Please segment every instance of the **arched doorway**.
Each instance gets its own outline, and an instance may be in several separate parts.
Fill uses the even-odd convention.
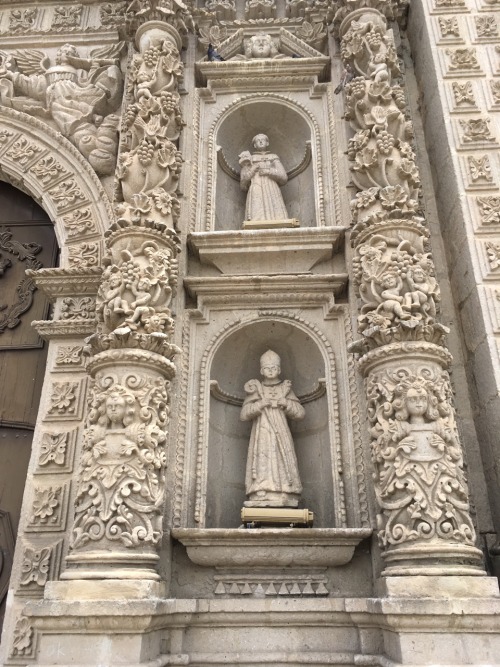
[[[33,320],[48,319],[49,301],[25,274],[25,270],[56,266],[58,252],[53,223],[32,198],[7,183],[0,182],[0,446],[0,632],[4,612],[14,548],[31,448],[32,438],[37,416],[46,361],[47,345],[30,325]]]

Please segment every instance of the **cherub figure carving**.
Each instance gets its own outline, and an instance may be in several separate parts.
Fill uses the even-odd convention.
[[[400,295],[403,288],[403,282],[401,278],[393,273],[387,272],[381,276],[380,283],[382,291],[379,297],[373,280],[372,283],[372,292],[380,303],[376,310],[377,313],[382,313],[392,319],[396,316],[400,319],[409,319],[410,313],[403,308],[404,297]]]
[[[117,145],[117,126],[118,118],[114,113],[121,102],[123,78],[119,65],[119,59],[124,43],[92,51],[90,57],[82,57],[74,45],[65,44],[58,49],[54,65],[50,66],[50,59],[41,51],[28,49],[9,55],[0,51],[0,104],[48,120],[52,120],[63,135],[73,142],[99,174],[105,175],[113,172]]]

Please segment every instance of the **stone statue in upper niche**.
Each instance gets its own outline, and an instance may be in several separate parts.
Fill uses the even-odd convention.
[[[240,417],[244,421],[253,421],[247,463],[245,484],[247,499],[244,506],[257,507],[297,507],[302,489],[292,436],[286,419],[301,420],[306,413],[292,390],[290,380],[280,380],[281,366],[280,357],[269,349],[260,359],[262,380],[252,379],[245,384],[246,399],[243,404]]]
[[[74,45],[65,44],[58,49],[54,65],[50,66],[50,61],[41,51],[29,49],[10,55],[0,52],[0,104],[45,119],[52,120],[63,135],[73,142],[99,174],[110,174],[114,170],[117,145],[117,130],[118,116],[112,113],[117,110],[121,101],[123,79],[119,64],[119,54],[125,44],[121,43],[92,52],[90,58],[81,57]]]
[[[248,151],[243,151],[239,156],[239,163],[241,167],[240,181],[242,189],[248,190],[245,219],[255,221],[288,220],[288,215],[280,189],[288,180],[287,174],[278,156],[267,151],[269,140],[265,134],[257,134],[252,141],[256,152],[252,154]]]

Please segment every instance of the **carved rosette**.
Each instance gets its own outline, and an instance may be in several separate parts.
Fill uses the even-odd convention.
[[[456,428],[448,372],[450,356],[443,344],[447,329],[437,321],[440,297],[426,223],[419,206],[420,180],[412,145],[413,129],[408,117],[403,87],[394,80],[400,76],[392,32],[386,22],[400,13],[394,3],[366,2],[338,2],[333,26],[341,42],[341,54],[345,68],[346,119],[353,131],[347,150],[352,180],[359,190],[350,203],[354,224],[352,234],[354,283],[359,300],[358,330],[362,337],[350,349],[360,355],[359,367],[364,376],[369,409],[375,491],[379,507],[378,523],[380,544],[386,565],[383,575],[424,574],[481,574],[481,552],[476,547],[460,444]]]
[[[180,114],[178,84],[183,72],[179,54],[181,39],[174,26],[156,20],[140,25],[135,36],[138,52],[131,61],[129,76],[130,87],[117,174],[116,220],[106,234],[106,257],[96,302],[97,332],[87,340],[87,370],[91,379],[71,546],[64,578],[73,579],[127,578],[132,579],[156,579],[157,550],[162,537],[162,522],[166,491],[165,472],[169,416],[170,381],[175,375],[174,356],[180,350],[170,342],[174,325],[170,305],[176,290],[179,242],[175,229],[179,208],[177,188],[181,157],[176,144],[183,126]]]

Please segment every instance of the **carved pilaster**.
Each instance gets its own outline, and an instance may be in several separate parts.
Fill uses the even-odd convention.
[[[174,325],[170,305],[177,281],[177,258],[180,248],[175,226],[179,212],[178,181],[182,160],[176,144],[183,126],[179,105],[180,99],[178,88],[183,69],[179,53],[181,41],[178,31],[171,25],[154,20],[139,26],[134,37],[139,52],[133,56],[129,70],[130,102],[126,109],[117,176],[116,220],[106,234],[107,252],[96,304],[97,332],[87,340],[87,369],[91,380],[70,553],[67,558],[66,579],[156,579],[157,548],[161,540],[166,487],[165,480],[166,451],[169,419],[170,381],[175,373],[173,358],[179,349],[170,342]]]
[[[401,86],[393,81],[400,76],[392,32],[386,22],[399,13],[396,4],[370,2],[371,7],[360,8],[345,2],[338,9],[333,23],[341,42],[341,54],[345,68],[343,85],[346,95],[346,118],[354,132],[347,151],[352,179],[358,191],[351,203],[354,226],[352,234],[354,281],[359,299],[358,329],[362,336],[351,348],[360,355],[358,366],[364,377],[369,409],[371,448],[378,513],[379,540],[386,566],[383,575],[446,574],[480,574],[481,552],[475,546],[475,533],[470,514],[462,452],[455,423],[451,389],[447,371],[451,358],[443,343],[447,329],[437,321],[440,298],[425,220],[419,208],[420,179],[412,147],[413,127],[407,119],[405,95]]]

